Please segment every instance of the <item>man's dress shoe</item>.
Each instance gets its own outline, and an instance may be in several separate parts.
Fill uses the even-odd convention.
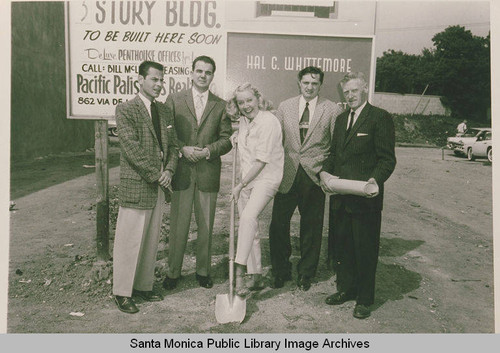
[[[133,292],[133,296],[137,296],[143,299],[143,300],[151,302],[161,301],[165,298],[160,294],[158,293],[154,293],[153,291],[144,291],[134,290]]]
[[[173,279],[167,276],[166,276],[163,282],[163,287],[168,290],[172,290],[176,288],[177,284],[178,278]]]
[[[298,287],[302,290],[304,291],[308,291],[310,289],[311,285],[311,281],[309,277],[303,275],[299,275],[299,277],[297,283]]]
[[[371,313],[370,309],[366,306],[362,304],[356,304],[356,305],[353,312],[353,316],[356,318],[360,319],[364,319],[369,317]]]
[[[291,276],[292,275],[288,274],[284,276],[274,276],[272,283],[272,287],[276,289],[281,288],[283,287],[285,282],[291,280]]]
[[[200,286],[208,289],[213,287],[213,282],[209,275],[208,276],[204,276],[196,274],[196,278]]]
[[[339,305],[351,300],[355,300],[355,296],[349,294],[345,292],[337,292],[332,295],[328,296],[325,301],[327,305]]]
[[[115,302],[117,305],[120,311],[131,314],[136,313],[139,311],[131,297],[127,297],[115,295]]]

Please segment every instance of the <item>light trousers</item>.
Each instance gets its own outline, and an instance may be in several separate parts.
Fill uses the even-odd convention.
[[[259,222],[258,218],[266,206],[273,198],[278,190],[274,187],[270,187],[264,183],[257,183],[251,188],[242,188],[238,201],[239,220],[237,249],[235,261],[236,263],[247,266],[247,273],[252,274],[257,274],[262,273],[261,255],[261,251],[259,233]]]
[[[119,207],[113,253],[113,295],[131,297],[133,289],[143,291],[151,291],[153,287],[155,266],[160,233],[160,229],[162,218],[164,200],[164,194],[160,187],[158,187],[158,196],[156,204],[153,209],[136,209],[124,207]]]

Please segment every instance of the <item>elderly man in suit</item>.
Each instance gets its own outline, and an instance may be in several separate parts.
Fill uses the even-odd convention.
[[[221,160],[220,156],[230,151],[232,147],[230,137],[232,133],[231,122],[225,111],[226,105],[225,101],[211,93],[209,89],[216,67],[214,60],[206,56],[199,56],[193,61],[191,78],[193,86],[189,89],[169,95],[165,104],[174,116],[174,122],[180,149],[180,155],[177,169],[172,182],[173,191],[171,207],[171,218],[168,261],[169,267],[163,286],[167,289],[174,289],[181,274],[183,259],[188,237],[193,207],[197,226],[196,259],[196,279],[201,287],[210,288],[214,285],[210,276],[211,258],[211,244],[217,196],[220,186]]]
[[[329,156],[323,166],[320,176],[324,192],[335,192],[326,183],[328,173],[343,179],[367,181],[378,185],[379,192],[368,197],[334,194],[331,198],[333,216],[335,221],[333,226],[337,264],[337,292],[327,298],[326,303],[330,305],[338,305],[350,300],[357,300],[353,314],[355,318],[363,319],[370,316],[370,305],[374,303],[375,275],[378,258],[381,222],[381,212],[383,204],[384,183],[392,173],[396,165],[395,148],[395,130],[391,115],[386,111],[373,106],[367,102],[368,86],[363,73],[348,73],[340,83],[349,109],[338,117],[335,125],[334,134]]]
[[[154,271],[162,217],[162,206],[164,199],[162,188],[168,188],[176,168],[177,160],[176,136],[171,116],[165,107],[155,102],[163,87],[163,66],[157,62],[145,61],[140,64],[138,79],[140,89],[138,95],[129,101],[119,104],[116,109],[116,118],[121,151],[120,166],[119,209],[115,237],[113,256],[113,292],[117,306],[122,311],[128,313],[139,312],[131,295],[138,296],[147,301],[160,301],[164,297],[153,292]]]
[[[300,91],[300,95],[286,100],[279,105],[276,115],[282,124],[285,155],[284,166],[284,175],[273,205],[272,216],[269,233],[272,268],[274,277],[272,285],[276,288],[282,288],[286,280],[291,280],[291,264],[289,260],[291,255],[290,230],[290,224],[291,218],[298,205],[300,215],[300,259],[297,266],[297,285],[304,291],[309,290],[312,278],[315,274],[319,260],[322,235],[325,196],[319,185],[318,175],[329,149],[331,138],[336,117],[341,111],[339,107],[329,100],[318,96],[323,80],[324,74],[321,69],[310,66],[300,71],[298,75],[298,84]]]

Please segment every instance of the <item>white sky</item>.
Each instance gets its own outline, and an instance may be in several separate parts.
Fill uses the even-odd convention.
[[[432,37],[442,31],[451,25],[460,25],[471,31],[474,35],[486,37],[490,28],[490,7],[488,1],[406,1],[379,1],[377,7],[376,42],[376,57],[382,56],[384,51],[391,49],[400,50],[409,54],[420,54],[423,48],[433,48]]]

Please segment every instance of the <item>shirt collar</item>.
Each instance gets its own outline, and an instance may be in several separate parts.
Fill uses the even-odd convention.
[[[209,90],[207,89],[205,92],[201,93],[194,88],[194,86],[193,85],[192,90],[193,99],[199,95],[201,95],[203,99],[204,102],[206,102],[209,94]]]
[[[318,96],[316,96],[316,97],[308,102],[309,103],[309,107],[313,106],[314,108],[318,100]],[[298,104],[305,106],[306,102],[307,103],[302,94],[300,97],[300,103]]]
[[[367,102],[366,100],[363,104],[356,109],[354,111],[355,114],[353,115],[357,118],[361,113],[364,107],[366,106]],[[351,112],[353,111],[351,108]]]
[[[262,115],[262,111],[260,109],[258,113],[252,121],[245,116],[243,114],[243,120],[244,118],[247,124],[247,125],[251,125],[253,126],[256,122],[258,119],[259,121]]]
[[[139,96],[144,103],[145,105],[148,109],[148,111],[150,107],[152,102],[154,102],[154,100],[152,101],[150,100],[141,93],[139,91]]]
[[[151,118],[151,106],[152,102],[155,102],[155,100],[151,101],[141,93],[139,91],[139,96],[143,102]]]

